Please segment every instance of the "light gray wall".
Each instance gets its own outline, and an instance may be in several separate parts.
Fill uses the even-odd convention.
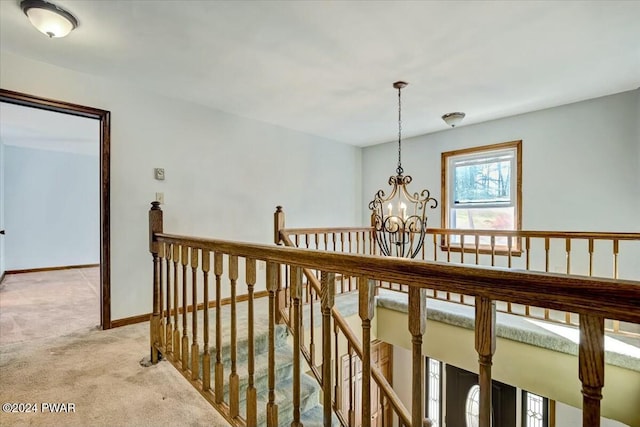
[[[403,167],[414,179],[411,187],[416,191],[427,187],[437,199],[441,200],[440,187],[441,153],[452,150],[523,139],[523,229],[531,229],[593,231],[640,231],[640,196],[638,184],[640,177],[638,114],[640,89],[619,94],[474,125],[466,126],[403,140]],[[397,142],[392,142],[363,149],[363,204],[367,203],[379,188],[387,188],[386,181],[395,169]],[[429,226],[440,227],[440,209],[429,212]],[[365,213],[363,222],[369,218]]]
[[[556,401],[556,414],[555,427],[573,427],[582,425],[582,410]],[[625,427],[627,425],[617,421],[602,417],[601,420],[601,427]]]
[[[427,187],[437,199],[441,201],[441,152],[522,139],[523,143],[523,202],[523,229],[536,230],[638,232],[640,228],[640,161],[638,154],[640,143],[638,128],[638,104],[640,89],[614,95],[488,122],[416,137],[403,141],[403,167],[414,179],[410,187],[415,192]],[[363,152],[363,207],[379,188],[388,189],[387,179],[395,169],[397,154],[397,141],[365,148]],[[619,261],[619,278],[640,280],[640,265],[636,261],[640,255],[640,246],[635,242],[621,242]],[[595,245],[593,275],[612,278],[612,246],[601,242]],[[576,242],[572,255],[572,274],[588,274],[588,253],[586,245]],[[556,239],[551,242],[551,272],[563,272],[567,269],[563,241]],[[539,242],[532,242],[531,269],[541,271],[545,268],[544,250]],[[430,227],[440,227],[440,208],[428,211]],[[524,268],[525,256],[513,259],[515,268]],[[507,257],[498,257],[496,265],[507,267]],[[368,221],[368,213],[363,216],[363,221]]]
[[[360,149],[298,132],[224,113],[198,105],[168,98],[89,75],[31,60],[3,51],[0,55],[0,87],[7,89],[94,107],[111,111],[111,286],[112,320],[151,312],[151,280],[152,267],[148,249],[148,210],[156,192],[165,192],[165,230],[177,233],[267,243],[272,243],[273,213],[276,205],[284,205],[288,226],[323,226],[357,224],[362,216]],[[153,167],[165,167],[166,181],[153,180]]]
[[[99,157],[67,152],[42,150],[6,145],[4,150],[5,192],[5,225],[8,231],[5,237],[5,261],[7,270],[14,270],[90,264],[96,264],[100,262],[99,193]]]

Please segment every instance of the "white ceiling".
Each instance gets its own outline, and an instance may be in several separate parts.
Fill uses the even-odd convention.
[[[450,111],[465,111],[465,125],[638,88],[640,84],[640,2],[636,1],[402,1],[152,1],[80,1],[62,0],[55,2],[76,15],[81,25],[65,39],[48,39],[32,27],[20,9],[18,0],[1,1],[0,6],[0,43],[3,50],[72,69],[130,83],[176,98],[181,98],[246,117],[359,146],[393,140],[397,133],[397,97],[391,82],[402,79],[411,83],[403,92],[403,127],[405,137],[446,129],[439,116]]]

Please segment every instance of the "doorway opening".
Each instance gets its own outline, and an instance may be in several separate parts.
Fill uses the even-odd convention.
[[[100,235],[99,252],[100,264],[99,273],[100,325],[101,329],[111,329],[110,278],[110,111],[49,99],[12,91],[0,89],[0,102],[50,111],[98,120],[99,138],[99,202],[100,206],[99,210],[100,216],[99,223]]]

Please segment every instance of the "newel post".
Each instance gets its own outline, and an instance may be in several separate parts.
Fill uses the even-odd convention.
[[[422,350],[423,338],[426,328],[426,290],[412,286],[410,286],[408,297],[408,326],[412,339],[412,426],[422,426],[424,421],[423,411],[424,395],[424,379]]]
[[[276,309],[275,308],[276,323],[283,324],[284,322],[281,312],[286,306],[286,294],[282,287],[281,270],[279,269],[277,273],[277,282],[278,284],[275,297]],[[276,210],[274,214],[274,243],[277,245],[282,245],[283,243],[281,236],[281,230],[283,230],[285,226],[285,215],[282,206],[276,206]]]
[[[160,287],[160,271],[161,265],[159,256],[160,246],[156,239],[156,233],[162,233],[163,229],[163,213],[157,200],[151,203],[152,207],[149,211],[149,249],[152,255],[153,261],[153,311],[150,320],[150,339],[151,363],[157,363],[159,356],[158,347],[160,343],[160,318],[161,314]]]
[[[279,246],[282,242],[280,232],[285,226],[285,215],[282,206],[276,206],[276,210],[274,214],[274,243]]]
[[[600,316],[596,316],[580,314],[579,321],[580,334],[579,351],[579,378],[582,384],[583,404],[583,426],[596,427],[600,427],[600,405],[602,397],[602,389],[604,385],[604,318]]]

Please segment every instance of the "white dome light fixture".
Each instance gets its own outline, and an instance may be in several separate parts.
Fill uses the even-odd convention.
[[[51,38],[58,38],[67,36],[70,32],[78,26],[78,21],[71,13],[51,3],[41,0],[23,0],[19,5],[34,27],[35,27],[41,32]]]
[[[466,114],[462,112],[452,112],[443,115],[442,118],[445,122],[445,123],[453,128],[454,127],[460,124],[464,118],[465,118]]]

